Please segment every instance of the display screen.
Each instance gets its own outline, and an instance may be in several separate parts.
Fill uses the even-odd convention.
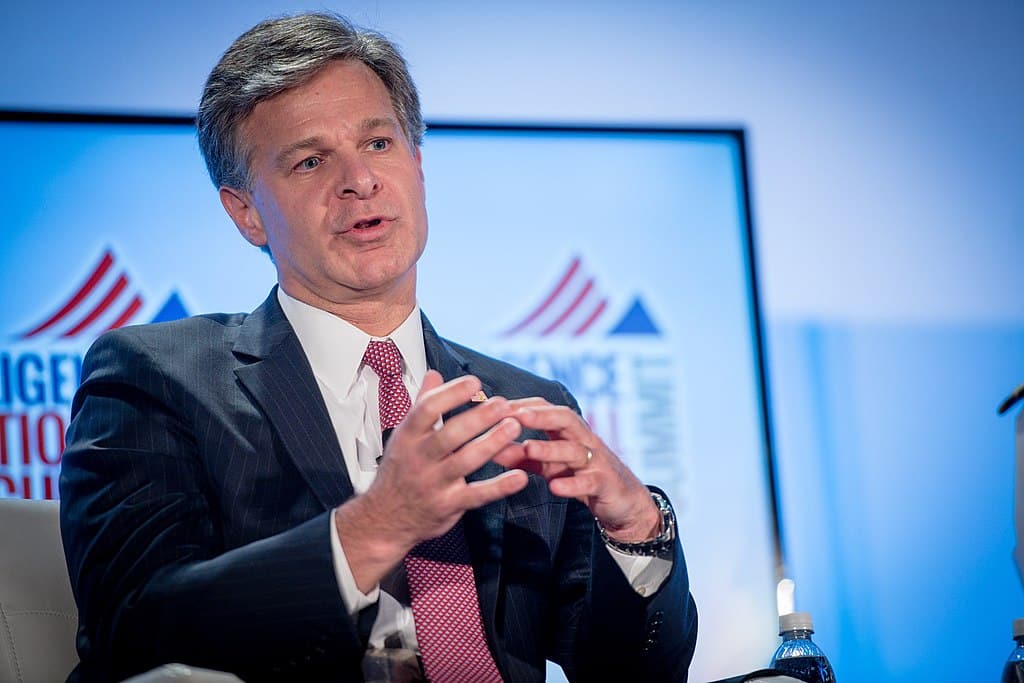
[[[674,504],[701,623],[692,680],[708,680],[762,667],[775,644],[774,572],[777,556],[742,138],[738,131],[430,126],[422,148],[430,224],[428,246],[419,268],[419,304],[441,335],[562,382],[574,393],[595,431],[644,480],[664,488]],[[105,329],[214,311],[248,311],[259,305],[276,281],[269,258],[241,238],[223,210],[200,157],[189,121],[77,120],[21,120],[9,115],[0,125],[0,191],[5,209],[0,264],[8,294],[0,300],[0,497],[55,498],[64,433],[85,350]]]

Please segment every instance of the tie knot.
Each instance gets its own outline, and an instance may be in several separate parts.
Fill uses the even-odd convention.
[[[402,372],[402,357],[396,345],[392,342],[370,341],[363,357],[363,362],[374,370],[379,377],[400,377]]]

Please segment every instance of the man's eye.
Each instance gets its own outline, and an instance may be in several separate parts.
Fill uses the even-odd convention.
[[[312,170],[316,168],[320,165],[321,161],[318,157],[310,157],[301,161],[297,166],[298,170]]]
[[[381,138],[373,140],[370,144],[371,149],[375,151],[382,151],[387,150],[390,144],[390,141],[386,139]]]

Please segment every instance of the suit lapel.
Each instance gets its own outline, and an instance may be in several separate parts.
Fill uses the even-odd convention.
[[[502,499],[475,510],[468,511],[463,518],[468,548],[471,556],[484,625],[493,653],[502,653],[506,649],[496,642],[496,613],[499,590],[503,535],[506,501]],[[471,373],[465,358],[438,336],[424,315],[423,320],[424,341],[428,367],[439,371],[446,381]],[[467,481],[477,481],[493,477],[503,472],[503,468],[493,463],[488,463],[467,477]],[[466,405],[444,416],[446,420],[471,406]],[[485,395],[491,396],[493,389],[485,384],[482,389]],[[502,662],[498,661],[499,667],[503,669]]]
[[[241,364],[235,369],[236,376],[263,410],[296,467],[325,509],[338,505],[354,493],[326,407],[308,361],[292,328],[279,305],[276,286],[266,301],[243,322],[233,350]]]

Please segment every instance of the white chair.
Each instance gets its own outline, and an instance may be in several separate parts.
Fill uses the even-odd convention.
[[[78,616],[68,577],[59,527],[59,504],[55,501],[0,499],[0,683],[53,683],[65,680],[79,660],[75,646]],[[162,683],[172,681],[195,683],[240,683],[239,678],[228,674],[171,664],[130,679],[134,683]]]
[[[34,501],[15,499],[0,500],[0,681],[22,683],[63,681],[78,662],[75,641],[78,620],[67,572],[59,527],[59,504],[55,501]]]

